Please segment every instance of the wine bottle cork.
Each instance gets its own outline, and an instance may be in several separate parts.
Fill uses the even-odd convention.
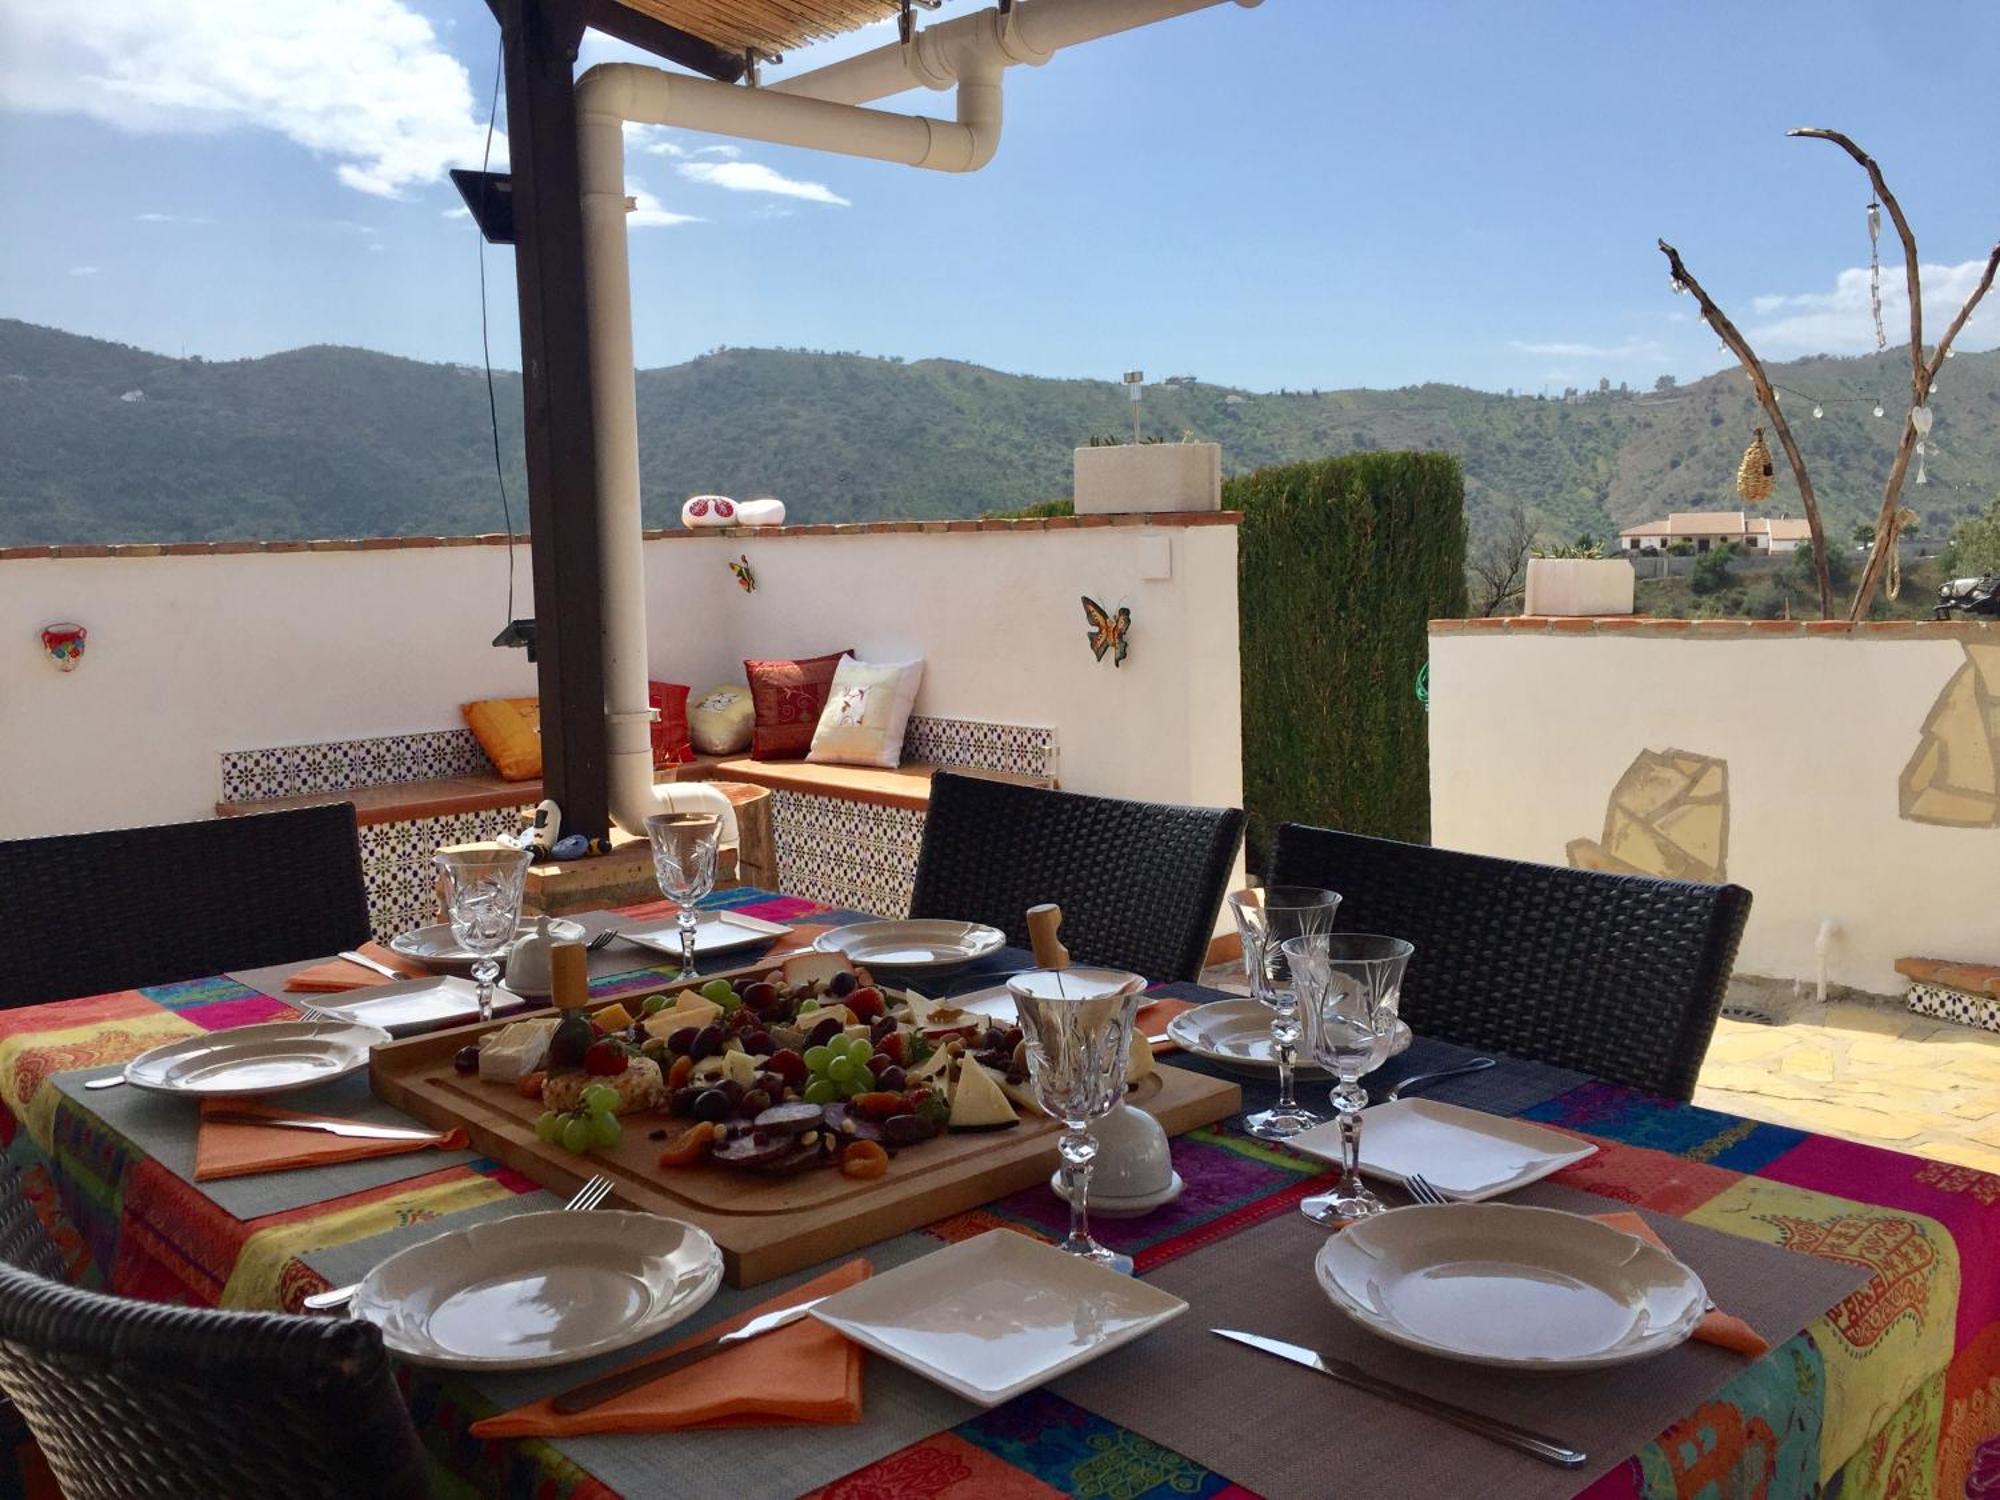
[[[1035,962],[1041,968],[1059,970],[1066,968],[1070,961],[1068,951],[1057,937],[1063,916],[1060,907],[1054,903],[1042,903],[1028,909],[1026,915]]]
[[[578,1009],[588,1004],[588,959],[585,945],[580,942],[559,942],[551,945],[550,952],[551,989],[553,1004],[564,1011]]]

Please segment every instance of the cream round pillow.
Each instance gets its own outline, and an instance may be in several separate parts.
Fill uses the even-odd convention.
[[[708,755],[730,755],[746,749],[751,741],[755,713],[753,701],[747,686],[736,684],[715,687],[697,699],[690,699],[687,711],[690,742],[698,752]]]

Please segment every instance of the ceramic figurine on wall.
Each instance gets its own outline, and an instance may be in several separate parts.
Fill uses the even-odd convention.
[[[40,633],[41,642],[45,651],[58,669],[66,673],[75,670],[85,651],[87,632],[84,626],[70,622],[59,622],[45,626]]]
[[[1121,666],[1128,653],[1131,612],[1128,607],[1120,607],[1113,614],[1087,596],[1081,601],[1090,628],[1089,643],[1096,660],[1102,662],[1107,650],[1114,651],[1114,668]]]
[[[726,527],[737,523],[737,505],[732,499],[718,495],[697,495],[688,499],[682,507],[682,522],[684,526],[693,529]]]
[[[747,593],[755,591],[757,585],[754,574],[746,554],[742,554],[738,559],[729,562],[729,568],[739,586]]]

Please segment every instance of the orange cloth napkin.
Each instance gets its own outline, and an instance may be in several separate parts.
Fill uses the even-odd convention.
[[[338,1118],[275,1108],[248,1100],[214,1099],[203,1100],[194,1178],[201,1181],[373,1158],[425,1149],[461,1149],[467,1145],[467,1135],[460,1128],[441,1133],[430,1141],[368,1140],[325,1133],[210,1119],[213,1113],[251,1113],[272,1118],[309,1119]]]
[[[603,1432],[652,1432],[699,1428],[853,1424],[861,1420],[863,1349],[809,1316],[786,1327],[720,1351],[584,1412],[558,1416],[546,1399],[476,1422],[470,1431],[477,1437],[564,1437]],[[678,1351],[739,1327],[758,1316],[854,1286],[870,1275],[870,1262],[859,1258],[727,1320],[646,1356]]]
[[[1175,1016],[1196,1007],[1197,1002],[1173,998],[1162,998],[1142,1005],[1136,1015],[1135,1026],[1143,1034],[1149,1037],[1165,1037],[1168,1025]],[[1152,1049],[1155,1054],[1178,1050],[1178,1043],[1170,1040],[1152,1042]]]
[[[1755,1358],[1769,1352],[1770,1345],[1744,1320],[1720,1311],[1708,1311],[1694,1330],[1694,1338]],[[1627,1210],[1591,1216],[1599,1222],[1639,1238],[1663,1250],[1668,1248],[1639,1214]]]
[[[285,982],[287,992],[308,993],[332,993],[392,983],[388,978],[357,964],[338,958],[298,971]],[[372,940],[355,950],[413,978],[426,976],[430,972],[427,967]]]

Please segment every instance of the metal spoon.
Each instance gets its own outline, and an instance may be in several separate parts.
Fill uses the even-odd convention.
[[[1461,1065],[1412,1076],[1402,1080],[1390,1088],[1383,1096],[1383,1102],[1392,1102],[1400,1098],[1407,1091],[1420,1086],[1451,1078],[1484,1070],[1495,1066],[1495,1060],[1489,1057],[1481,1057]]]
[[[84,1087],[89,1090],[99,1090],[111,1088],[124,1084],[126,1080],[122,1073],[116,1073],[102,1078],[86,1081]]]

